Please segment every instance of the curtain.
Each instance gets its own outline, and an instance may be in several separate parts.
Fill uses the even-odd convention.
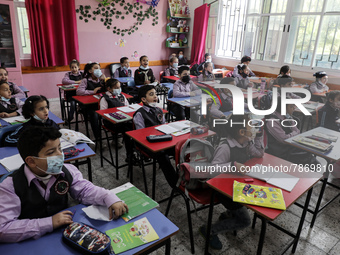
[[[210,5],[205,4],[195,9],[194,16],[193,36],[192,40],[191,55],[191,65],[198,64],[200,64],[204,57],[205,51],[206,38],[208,23],[210,9]]]
[[[26,0],[25,3],[28,17],[31,47],[32,66],[37,67],[42,67],[62,65],[68,65],[72,59],[79,59],[79,50],[77,29],[75,5],[74,0]]]

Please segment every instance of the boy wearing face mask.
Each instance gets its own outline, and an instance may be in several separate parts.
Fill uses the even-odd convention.
[[[0,118],[4,118],[13,117],[20,115],[22,111],[22,107],[24,103],[24,102],[17,98],[12,97],[10,87],[8,83],[4,81],[1,81],[0,84]]]
[[[163,77],[166,76],[173,76],[178,75],[178,61],[177,57],[171,57],[171,59],[169,61],[170,64],[168,68],[165,69],[162,75],[162,83],[168,82],[172,82],[173,84],[173,80],[164,79]]]
[[[122,57],[120,60],[121,67],[117,68],[114,74],[115,79],[116,78],[123,77],[130,77],[132,76],[132,72],[130,68],[129,61],[130,60],[126,57]]]
[[[178,70],[179,75],[180,79],[175,82],[173,88],[173,96],[174,98],[181,97],[191,97],[198,96],[202,94],[202,92],[193,82],[190,77],[190,70],[188,66],[181,66]],[[177,104],[173,104],[172,106],[172,110],[176,116],[176,120],[184,120],[185,118],[189,119],[191,117],[191,120],[195,122],[197,121],[197,117],[194,111],[190,111],[190,108],[186,108],[182,106]],[[192,116],[190,116],[190,112],[191,113]]]
[[[149,61],[147,56],[144,55],[140,57],[140,66],[139,68],[135,70],[134,76],[135,84],[138,85],[147,85],[151,83],[158,82],[155,78],[155,77],[151,68],[149,68]]]
[[[340,127],[338,126],[340,125],[335,122],[340,118],[338,117],[340,106],[340,91],[332,91],[328,94],[326,103],[318,112],[318,121],[320,126],[323,127],[336,131],[340,131]]]
[[[70,164],[64,164],[64,156],[60,147],[60,141],[61,133],[57,130],[53,128],[32,127],[25,131],[21,136],[18,143],[18,150],[25,163],[17,170],[11,173],[0,185],[0,242],[18,242],[30,238],[37,238],[58,228],[72,223],[73,212],[65,210],[68,206],[68,193],[75,199],[84,204],[90,204],[106,206],[109,211],[110,218],[117,218],[128,210],[127,205],[120,200],[113,192],[96,186],[83,178],[81,173],[77,168]]]

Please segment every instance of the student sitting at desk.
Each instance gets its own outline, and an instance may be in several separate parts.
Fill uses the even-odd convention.
[[[178,53],[179,66],[186,65],[188,64],[187,58],[184,56],[184,52],[183,50],[179,50]]]
[[[236,76],[235,77],[236,86],[241,88],[242,89],[246,89],[249,87],[254,87],[254,84],[251,82],[250,81],[248,77],[249,77],[249,69],[247,65],[244,64],[240,64],[237,66],[238,70],[238,75]]]
[[[103,88],[105,79],[106,79],[105,75],[101,71],[99,63],[95,62],[91,62],[87,64],[86,63],[84,70],[84,80],[83,78],[77,89],[76,94],[81,96],[84,95],[92,95],[101,92],[102,88]]]
[[[181,66],[178,71],[179,73],[180,80],[178,80],[174,83],[173,90],[173,96],[174,98],[181,97],[191,97],[198,96],[202,94],[202,92],[193,82],[190,78],[190,74],[189,76],[190,71],[189,67],[185,66]],[[172,106],[172,110],[176,116],[176,120],[184,120],[185,118],[189,119],[189,116],[193,122],[197,122],[198,118],[197,114],[193,111],[190,112],[190,109],[177,104],[173,104]],[[190,116],[190,113],[191,113],[192,116]]]
[[[17,98],[12,97],[10,87],[8,83],[9,82],[1,81],[0,84],[0,97],[1,95],[0,104],[0,118],[4,118],[17,116],[21,114],[22,108],[24,102]]]
[[[80,64],[78,60],[74,59],[70,62],[69,66],[71,71],[66,73],[63,79],[62,80],[62,84],[68,85],[71,84],[79,84],[83,78],[83,74],[80,70]]]
[[[26,96],[25,94],[15,83],[8,81],[8,72],[5,67],[0,67],[0,82],[7,82],[9,84],[12,97],[20,99],[26,98]]]
[[[248,123],[245,128],[243,125],[225,125],[228,133],[227,139],[218,146],[214,154],[214,157],[211,163],[212,165],[235,166],[238,173],[239,172],[244,163],[250,159],[256,157],[258,158],[263,157],[264,152],[264,148],[262,132],[258,132],[254,127],[250,127],[248,122],[250,119],[250,115],[232,115],[231,120],[235,123]],[[233,199],[218,193],[218,199],[227,210],[228,211],[221,214],[218,221],[214,224],[212,224],[210,246],[214,249],[222,249],[222,244],[217,235],[223,233],[242,229],[250,225],[251,221],[247,209],[242,204],[231,201]],[[204,225],[200,229],[201,234],[205,237],[206,235],[206,229]]]
[[[297,164],[317,164],[318,162],[315,157],[315,156],[310,153],[296,148],[284,142],[287,138],[293,137],[301,133],[297,126],[297,121],[295,116],[293,119],[293,113],[296,107],[294,104],[286,104],[286,114],[284,117],[281,113],[281,97],[278,97],[277,107],[276,110],[273,114],[266,116],[267,120],[264,127],[267,135],[267,147],[266,152],[275,156],[291,162]],[[290,120],[285,122],[285,126],[281,125],[281,120]],[[293,126],[291,127],[285,127],[287,126]]]
[[[172,82],[174,81],[163,78],[165,76],[173,76],[178,75],[178,61],[177,57],[172,57],[169,61],[169,67],[167,67],[164,71],[162,75],[162,80],[160,81],[163,83],[168,82]]]
[[[213,67],[211,62],[207,62],[204,64],[204,68],[202,72],[198,77],[198,81],[211,81],[215,80],[215,77],[213,73]]]
[[[130,68],[129,61],[130,60],[126,57],[122,57],[120,60],[121,67],[117,68],[114,74],[115,79],[116,78],[123,77],[132,77],[132,72]]]
[[[340,118],[338,117],[340,106],[340,91],[332,91],[328,93],[327,98],[326,104],[318,111],[318,122],[321,127],[323,127],[336,131],[340,131],[339,123],[335,122]]]
[[[22,114],[25,119],[29,119],[29,121],[24,123],[13,132],[6,137],[4,142],[5,146],[17,146],[18,141],[21,134],[27,129],[32,126],[43,127],[52,127],[58,130],[60,129],[58,125],[52,120],[48,118],[49,112],[49,102],[45,96],[39,95],[41,96],[35,95],[27,98],[22,108]]]
[[[140,66],[139,68],[135,70],[134,76],[135,84],[138,85],[145,85],[156,82],[158,83],[158,81],[156,80],[152,70],[148,65],[149,61],[147,56],[144,55],[140,57]]]
[[[62,226],[73,223],[72,218],[73,214],[70,210],[65,210],[68,206],[68,195],[84,204],[92,204],[106,206],[109,211],[110,219],[118,217],[127,211],[127,205],[120,200],[113,192],[94,185],[83,178],[81,173],[77,168],[70,164],[64,164],[64,156],[60,146],[60,141],[61,133],[54,128],[33,127],[26,130],[21,136],[18,143],[18,147],[19,153],[25,163],[17,170],[11,173],[0,185],[0,242],[18,242],[30,238],[38,238]]]
[[[249,65],[251,61],[251,57],[247,56],[243,56],[241,60],[241,62],[239,65],[236,65],[233,71],[233,77],[235,77],[235,78],[239,76],[238,67],[240,64],[242,65],[243,64],[247,66],[248,68],[248,75],[249,77],[253,77],[256,76],[249,67]]]
[[[285,87],[288,88],[292,87],[294,83],[294,81],[292,77],[287,75],[280,76],[282,77],[277,78],[277,83],[280,87],[278,91],[278,96],[280,96],[281,92],[281,88]],[[286,95],[293,99],[296,99],[301,98],[301,97],[291,92],[286,93]]]
[[[270,89],[274,86],[272,85],[278,85],[278,79],[282,77],[283,76],[291,76],[291,71],[289,66],[287,65],[285,65],[280,68],[280,70],[279,75],[274,79],[272,78],[269,83],[269,87]]]
[[[323,93],[328,91],[329,89],[329,87],[325,84],[327,84],[328,78],[327,73],[323,71],[320,71],[315,73],[312,75],[316,77],[316,81],[314,82],[309,86],[311,93]]]
[[[197,71],[198,69],[198,72],[203,70],[204,66],[204,65],[206,62],[211,63],[212,63],[213,70],[214,68],[215,70],[214,65],[212,61],[212,58],[210,53],[206,53],[204,57],[204,61],[201,63],[199,65]]]

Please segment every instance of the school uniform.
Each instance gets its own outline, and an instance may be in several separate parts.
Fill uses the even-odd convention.
[[[9,114],[15,112],[19,113],[17,114],[20,115],[21,115],[22,111],[22,108],[24,104],[25,103],[18,98],[11,97],[10,101],[7,102],[0,99],[0,113],[4,112]]]
[[[250,81],[248,77],[243,78],[240,74],[239,76],[235,77],[235,80],[236,86],[242,89],[247,89],[249,87]]]
[[[237,66],[239,65],[236,65],[234,69],[232,74],[235,79],[237,76],[241,76],[242,77],[239,73],[238,67]],[[249,75],[249,77],[253,77],[257,75],[248,67],[249,73],[248,77]]]
[[[8,82],[10,81],[6,82],[8,83],[10,88],[11,94],[12,97],[20,99],[26,98],[26,97],[25,93],[21,90],[19,86],[12,82]]]
[[[125,77],[132,77],[132,70],[129,68],[125,70],[123,67],[118,67],[120,68],[117,68],[114,74],[114,78]]]
[[[178,58],[179,63],[177,64],[180,66],[189,64],[188,63],[188,62],[187,58],[183,56],[182,58]]]
[[[144,85],[145,83],[145,81],[150,81],[150,83],[152,83],[156,81],[155,77],[151,68],[144,70],[140,68],[139,68],[135,70],[134,76],[134,80],[136,85]]]
[[[222,116],[224,116],[224,112],[231,111],[233,110],[233,99],[231,94],[226,95],[224,92],[220,93],[220,96],[222,104],[221,104],[219,100],[216,100],[216,104],[214,103],[212,103],[210,110],[210,114],[212,118],[219,118]]]
[[[140,129],[157,125],[160,125],[165,123],[165,119],[162,108],[156,107],[152,107],[148,105],[143,104],[143,106],[136,111],[133,116],[133,120],[135,127],[136,130]]]
[[[204,69],[204,64],[207,62],[205,61],[204,61],[200,63],[197,70],[200,71]],[[213,69],[215,69],[214,64],[211,62]]]
[[[311,84],[310,84],[309,88],[312,94],[313,93],[321,93],[326,92],[330,89],[329,88],[327,85],[323,84],[318,81],[316,81]]]
[[[161,82],[163,83],[168,82],[174,83],[174,81],[172,80],[166,79],[162,77],[167,76],[173,76],[178,75],[178,68],[174,68],[173,66],[170,66],[166,68],[163,73],[162,76]]]
[[[215,80],[214,74],[207,71],[202,71],[205,72],[205,76],[204,77],[203,73],[198,76],[198,81],[211,81]]]
[[[79,71],[78,73],[74,74],[71,72],[67,72],[62,80],[62,84],[68,85],[73,84],[76,82],[74,81],[79,81],[83,79],[83,73]]]
[[[28,167],[24,163],[19,170],[15,171],[6,178],[0,185],[0,225],[1,241],[6,242],[18,242],[25,239],[32,238],[37,238],[49,232],[53,232],[52,216],[68,207],[68,193],[82,204],[87,204],[100,205],[108,207],[117,202],[121,201],[113,192],[94,185],[83,178],[81,172],[74,166],[70,164],[64,164],[62,173],[51,177],[46,184],[39,181],[38,177],[32,173]]]
[[[336,131],[340,131],[340,127],[339,126],[335,121],[339,119],[338,115],[339,113],[339,109],[333,107],[327,102],[318,112],[318,118],[319,126],[323,127]]]
[[[125,96],[122,94],[121,94],[117,96],[114,95],[110,92],[108,91],[104,93],[100,101],[100,110],[117,107],[125,106],[129,105],[129,103]]]
[[[6,137],[4,143],[5,146],[11,146],[9,147],[17,146],[17,143],[21,134],[30,127],[51,127],[55,128],[59,130],[60,128],[54,121],[48,118],[45,122],[42,122],[37,120],[32,117],[30,120],[24,123],[13,132],[7,136]]]
[[[93,80],[92,77],[88,77],[90,78],[86,78],[82,79],[80,84],[76,91],[76,94],[80,96],[85,95],[93,95],[94,93],[94,89],[98,87],[103,87],[103,81],[99,79]],[[99,90],[98,92],[100,92]]]

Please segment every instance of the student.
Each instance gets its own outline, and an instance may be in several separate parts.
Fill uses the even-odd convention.
[[[206,53],[204,57],[206,59],[201,63],[199,64],[198,68],[198,72],[203,70],[204,66],[205,63],[208,62],[212,63],[213,70],[214,68],[215,70],[214,65],[212,62],[212,58],[210,53]]]
[[[316,164],[317,162],[316,158],[310,153],[296,148],[284,142],[287,138],[293,137],[301,133],[297,126],[298,121],[293,118],[293,113],[297,107],[293,104],[286,104],[286,115],[283,116],[281,113],[281,97],[278,97],[277,107],[275,112],[265,117],[267,120],[264,127],[267,135],[267,147],[266,152],[275,156],[296,164]],[[281,123],[284,120],[287,120],[284,127]]]
[[[147,85],[151,83],[157,82],[158,84],[158,81],[156,80],[152,70],[148,65],[149,61],[147,56],[144,55],[140,57],[140,66],[139,68],[135,70],[134,76],[135,84],[138,85]]]
[[[233,77],[235,77],[236,78],[239,74],[238,70],[238,66],[243,64],[248,66],[248,72],[249,70],[248,75],[249,77],[256,76],[251,70],[249,67],[249,63],[251,62],[251,57],[247,56],[243,56],[241,60],[241,63],[238,65],[236,65],[233,71]]]
[[[124,106],[128,106],[130,104],[129,103],[126,98],[122,93],[121,95],[121,85],[119,81],[115,79],[108,79],[105,84],[106,90],[107,90],[103,95],[100,101],[100,110],[111,108]],[[129,139],[125,134],[125,132],[133,130],[126,123],[122,124],[113,124],[107,120],[103,119],[103,122],[106,127],[118,133],[123,133],[124,138],[125,142],[126,148],[128,148],[130,144]],[[122,139],[118,138],[118,142],[117,145],[119,149],[123,146],[122,141]],[[128,152],[127,155],[129,155]]]
[[[171,53],[170,57],[169,55],[169,62],[170,60],[170,59],[174,58],[178,58],[177,57],[176,53]]]
[[[269,83],[269,88],[272,88],[274,84],[275,85],[278,85],[278,79],[282,77],[283,76],[291,76],[291,71],[289,66],[287,65],[285,65],[280,68],[280,70],[279,74],[276,79],[271,79]]]
[[[169,62],[170,65],[164,71],[162,75],[162,81],[160,82],[169,82],[173,80],[164,79],[163,77],[166,76],[173,76],[178,75],[178,61],[177,57],[172,57]]]
[[[284,88],[289,88],[293,86],[294,82],[293,78],[292,77],[287,75],[280,76],[282,77],[277,78],[277,83],[280,87],[278,91],[278,95],[282,94],[281,93],[281,88],[286,87]],[[301,97],[291,92],[286,93],[286,95],[293,99],[297,99],[301,98]]]
[[[18,141],[21,134],[27,129],[32,126],[43,127],[52,127],[58,130],[60,129],[59,127],[53,120],[49,119],[49,102],[45,96],[39,95],[41,96],[35,95],[27,98],[22,108],[22,114],[25,119],[29,119],[29,121],[23,124],[5,138],[5,146],[17,146]]]
[[[228,135],[225,141],[222,142],[216,149],[211,165],[235,166],[238,173],[245,162],[254,157],[259,158],[263,157],[264,151],[263,137],[262,132],[257,132],[256,128],[252,127],[247,124],[244,128],[243,124],[235,124],[231,125],[229,123],[226,127]],[[222,213],[216,223],[212,224],[210,240],[210,246],[214,249],[222,250],[222,244],[217,235],[225,232],[239,230],[249,226],[251,221],[247,209],[242,204],[234,202],[228,197],[218,193],[218,199],[227,210],[227,212]],[[229,122],[238,123],[247,123],[250,119],[250,115],[233,115]],[[202,226],[200,229],[200,233],[206,238],[206,227]]]
[[[4,118],[17,116],[21,114],[22,108],[24,102],[22,101],[18,98],[12,97],[11,93],[10,86],[8,82],[2,81],[0,83],[0,97],[1,95],[0,104],[0,118]]]
[[[173,88],[173,96],[174,98],[181,97],[191,97],[198,96],[202,94],[202,92],[193,82],[190,78],[190,70],[188,66],[181,66],[178,71],[180,79],[175,82]],[[190,108],[181,106],[177,104],[173,104],[171,108],[175,115],[177,121],[180,120],[184,120],[185,118],[189,119],[190,116],[193,122],[197,122],[198,121],[198,117],[196,112],[194,111],[190,111]]]
[[[68,210],[68,195],[84,204],[90,204],[106,206],[109,211],[109,215],[110,219],[118,217],[127,211],[128,207],[112,192],[103,188],[93,185],[90,181],[83,179],[81,172],[74,166],[70,164],[64,164],[64,156],[60,146],[60,141],[61,133],[54,128],[48,127],[31,127],[24,132],[19,139],[18,146],[19,153],[25,163],[17,170],[11,173],[0,185],[0,230],[2,242],[18,242],[30,238],[36,239],[62,226],[71,224],[73,213]]]
[[[106,77],[105,76],[101,71],[99,63],[95,62],[91,62],[87,64],[86,65],[84,71],[84,79],[82,79],[76,92],[77,95],[92,95],[98,93],[102,90]]]
[[[321,127],[323,127],[336,131],[340,131],[340,127],[338,126],[340,125],[335,122],[340,118],[338,117],[340,106],[340,91],[331,91],[327,96],[327,100],[325,105],[318,111],[318,122]]]
[[[327,84],[328,78],[327,73],[323,71],[320,71],[315,73],[312,75],[316,77],[316,81],[311,84],[309,88],[310,88],[311,93],[323,93],[328,91],[329,89],[329,87],[325,84]]]
[[[253,83],[249,81],[249,69],[247,65],[245,64],[240,64],[237,66],[238,70],[238,75],[236,76],[235,77],[236,86],[241,88],[242,89],[246,89],[249,87],[253,87],[254,85]]]
[[[8,72],[5,67],[0,67],[0,82],[7,82],[9,84],[12,97],[20,99],[26,98],[25,94],[15,83],[11,82],[8,81]]]
[[[115,79],[116,78],[123,77],[130,77],[132,76],[132,72],[130,68],[129,61],[130,60],[126,57],[122,57],[120,60],[121,67],[117,68],[114,74]]]
[[[139,96],[144,106],[137,110],[133,116],[133,120],[136,130],[163,124],[165,124],[165,118],[162,109],[156,106],[158,99],[157,94],[156,96],[156,91],[152,85],[146,85],[141,87],[139,91]],[[177,175],[172,165],[168,156],[168,153],[173,154],[173,151],[169,152],[163,152],[157,152],[157,160],[170,186],[173,187],[176,185],[177,179]]]
[[[83,78],[83,74],[84,73],[80,72],[80,62],[75,59],[74,59],[70,62],[69,66],[71,71],[66,73],[63,79],[62,80],[62,84],[68,85],[71,84],[79,84]]]
[[[211,81],[215,80],[215,77],[213,73],[213,67],[211,62],[207,62],[204,64],[204,68],[202,72],[198,77],[198,81]]]
[[[184,55],[184,51],[183,50],[179,50],[178,53],[179,66],[186,65],[188,64],[188,60],[187,59]]]

